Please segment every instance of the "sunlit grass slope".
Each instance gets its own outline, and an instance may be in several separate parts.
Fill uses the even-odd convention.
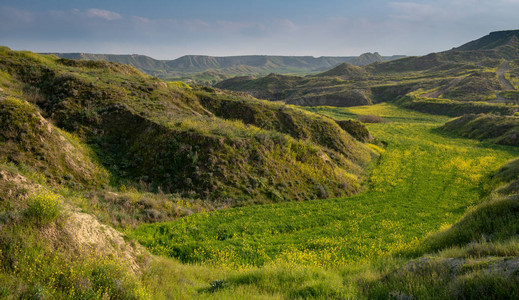
[[[174,257],[186,262],[200,262],[233,267],[260,266],[270,262],[279,263],[286,261],[293,263],[316,266],[332,267],[371,260],[393,253],[415,244],[425,235],[458,220],[469,206],[475,205],[490,188],[484,185],[485,177],[495,171],[506,161],[519,154],[519,150],[510,147],[498,146],[467,139],[448,137],[436,130],[448,118],[423,114],[398,108],[388,104],[351,108],[336,108],[324,107],[311,109],[339,120],[354,118],[360,115],[379,115],[388,122],[370,124],[369,128],[375,138],[387,145],[372,173],[369,190],[361,195],[347,198],[267,205],[233,209],[192,215],[172,222],[141,226],[131,234],[154,253]]]

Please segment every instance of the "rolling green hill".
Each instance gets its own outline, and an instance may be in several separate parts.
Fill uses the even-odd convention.
[[[143,74],[129,66],[98,61],[78,61],[11,51],[3,47],[0,65],[19,95],[16,102],[31,108],[29,103],[23,101],[23,91],[28,90],[35,99],[32,107],[41,111],[42,116],[63,130],[73,134],[86,141],[112,176],[112,181],[137,186],[147,186],[151,189],[177,193],[195,198],[210,199],[214,205],[243,205],[248,202],[300,200],[359,192],[364,176],[363,168],[373,159],[370,149],[354,139],[331,119],[302,111],[297,108],[254,99],[211,89],[193,89],[188,86],[168,84]],[[11,105],[6,107],[6,114],[15,114]],[[9,143],[15,136],[8,135],[4,140]],[[13,122],[8,118],[3,124],[7,127]],[[13,146],[6,155],[11,155],[17,148]],[[45,153],[35,153],[29,154],[50,156]],[[237,116],[243,116],[242,121],[236,121]],[[29,147],[31,141],[25,141],[25,147]],[[225,110],[217,106],[225,104]]]
[[[486,140],[493,143],[505,145],[519,146],[519,116],[505,116],[481,114],[468,114],[450,121],[440,128],[443,130],[457,135],[480,140]]]
[[[318,74],[315,76],[322,77],[331,77],[335,76],[340,78],[344,80],[357,79],[364,79],[367,75],[366,71],[361,68],[348,63],[343,63],[330,70]]]

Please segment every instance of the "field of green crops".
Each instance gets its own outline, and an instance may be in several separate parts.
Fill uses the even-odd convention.
[[[248,267],[291,263],[312,267],[331,268],[371,261],[416,246],[424,236],[457,221],[469,207],[477,204],[490,187],[486,186],[486,177],[508,160],[519,155],[519,150],[512,147],[498,146],[473,140],[448,136],[435,129],[449,118],[419,113],[398,108],[389,104],[379,104],[371,106],[350,108],[321,107],[308,109],[339,119],[350,119],[362,115],[377,115],[383,117],[385,122],[368,125],[371,133],[384,147],[372,146],[382,154],[377,164],[372,167],[371,176],[365,191],[359,195],[347,198],[283,203],[239,208],[196,214],[170,222],[141,226],[128,234],[150,249],[152,253],[176,258],[184,263],[199,263],[236,269],[243,269]]]

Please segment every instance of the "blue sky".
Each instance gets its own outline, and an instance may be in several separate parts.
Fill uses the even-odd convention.
[[[316,0],[285,1],[263,0],[252,1],[244,0],[174,0],[170,1],[160,0],[134,1],[130,0],[91,0],[87,1],[69,0],[0,0],[0,44],[15,49],[22,49],[40,52],[86,52],[99,53],[142,54],[161,59],[173,59],[186,54],[225,55],[263,54],[279,55],[346,56],[377,51],[384,55],[400,54],[420,55],[449,49],[496,30],[519,29],[519,0],[505,0],[483,1],[479,0],[393,1],[369,0],[362,1]]]

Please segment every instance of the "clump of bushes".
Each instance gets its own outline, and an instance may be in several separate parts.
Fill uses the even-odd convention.
[[[122,228],[134,228],[140,224],[171,221],[184,216],[210,209],[210,204],[200,199],[183,198],[178,194],[149,193],[139,192],[134,188],[125,186],[123,191],[116,193],[108,191],[98,191],[85,193],[84,196],[75,197],[80,205],[88,210],[93,210],[100,221]]]
[[[29,197],[27,203],[27,208],[25,212],[26,218],[34,222],[40,226],[49,224],[54,221],[60,216],[61,208],[59,196],[51,192],[47,191],[40,191]]]

